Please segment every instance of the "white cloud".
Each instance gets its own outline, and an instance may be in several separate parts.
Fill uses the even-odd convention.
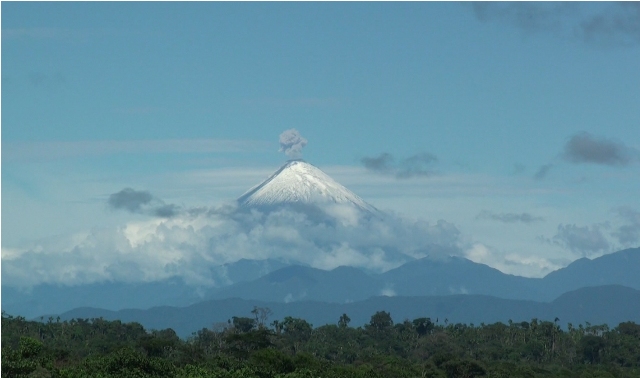
[[[456,287],[452,286],[449,287],[449,292],[452,294],[468,294],[468,290],[463,286]]]
[[[382,296],[393,297],[397,295],[394,289],[390,287],[385,287],[385,288],[381,290],[380,295]]]
[[[243,259],[258,259],[275,258],[303,263],[322,269],[331,269],[344,265],[353,266],[375,271],[384,271],[397,266],[411,258],[424,256],[433,245],[443,245],[455,248],[459,241],[459,230],[443,220],[434,224],[424,221],[410,221],[392,215],[385,219],[360,217],[355,223],[351,212],[331,210],[331,214],[344,215],[344,219],[331,216],[318,220],[298,212],[283,210],[267,213],[255,211],[236,211],[232,208],[222,207],[215,209],[200,209],[187,212],[173,218],[131,222],[123,226],[95,229],[85,233],[43,239],[24,249],[3,249],[2,273],[4,284],[27,287],[40,283],[77,284],[110,280],[134,282],[139,281],[153,281],[175,276],[182,277],[187,283],[197,286],[215,286],[227,282],[216,282],[211,267]]]
[[[481,243],[475,243],[464,252],[464,256],[470,260],[479,263],[485,264],[499,270],[504,273],[525,276],[536,277],[541,277],[554,270],[561,268],[563,265],[559,264],[541,256],[529,255],[525,256],[521,254],[497,251],[493,248]],[[566,264],[570,261],[564,261]],[[535,274],[530,273],[535,272]]]

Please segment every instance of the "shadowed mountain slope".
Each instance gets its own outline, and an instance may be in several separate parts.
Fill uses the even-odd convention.
[[[608,285],[621,285],[640,290],[640,248],[632,248],[601,256],[592,260],[585,258],[578,259],[567,266],[550,273],[543,278],[541,287],[545,293],[545,299],[550,299],[568,291],[584,287]]]

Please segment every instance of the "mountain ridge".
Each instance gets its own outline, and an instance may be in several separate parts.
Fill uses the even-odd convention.
[[[324,271],[318,268],[290,266],[270,273],[255,280],[216,289],[208,298],[215,299],[237,297],[247,299],[277,301],[316,300],[339,303],[361,300],[378,295],[418,296],[464,294],[489,295],[507,299],[549,301],[566,292],[589,286],[621,285],[640,290],[640,282],[636,273],[640,267],[640,248],[616,252],[604,260],[600,258],[586,262],[581,260],[542,278],[531,278],[507,274],[489,266],[456,256],[417,259],[385,272],[377,274],[370,274],[354,267],[343,267],[344,274],[339,270]],[[608,279],[603,282],[594,275],[594,270]],[[602,267],[602,261],[614,262]]]

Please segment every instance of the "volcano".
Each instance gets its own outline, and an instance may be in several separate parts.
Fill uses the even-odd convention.
[[[254,207],[264,209],[271,209],[289,206],[294,207],[321,207],[336,205],[345,205],[367,214],[379,214],[377,209],[337,182],[318,168],[302,160],[290,160],[261,183],[253,187],[237,199],[239,206],[246,208]]]

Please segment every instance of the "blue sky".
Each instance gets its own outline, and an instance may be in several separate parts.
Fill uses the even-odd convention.
[[[294,127],[308,140],[303,157],[376,206],[411,219],[451,222],[461,232],[460,247],[467,257],[511,273],[540,276],[584,255],[590,257],[640,245],[640,8],[637,3],[203,3],[120,3],[2,3],[2,246],[4,262],[37,245],[39,251],[73,249],[72,235],[149,220],[142,215],[111,211],[106,204],[108,196],[126,187],[148,191],[165,202],[189,206],[218,206],[239,196],[287,160],[278,150],[278,135]],[[411,178],[394,176],[412,156],[423,164]],[[66,235],[65,248],[57,244]]]

